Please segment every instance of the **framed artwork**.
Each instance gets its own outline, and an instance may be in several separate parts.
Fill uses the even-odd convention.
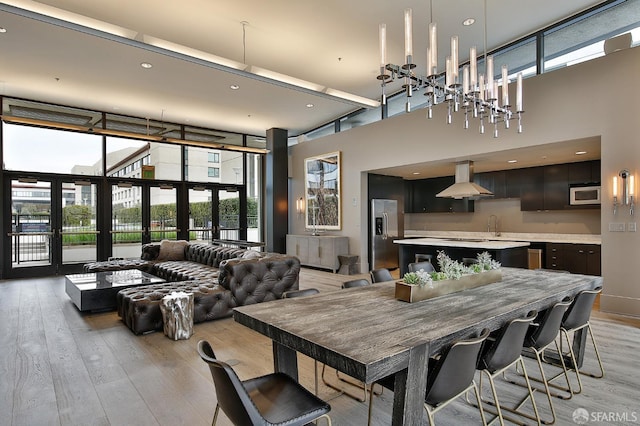
[[[315,230],[341,230],[341,187],[340,183],[341,169],[341,157],[339,151],[304,159],[304,165],[305,187],[305,228]]]

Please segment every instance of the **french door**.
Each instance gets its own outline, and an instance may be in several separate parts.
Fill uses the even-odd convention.
[[[139,257],[142,245],[151,242],[157,242],[164,239],[175,240],[180,230],[177,226],[177,189],[171,185],[142,183],[119,183],[111,186],[112,211],[111,224],[112,257],[121,258]]]
[[[214,216],[217,217],[217,231],[214,236],[214,239],[235,240],[246,239],[246,236],[241,236],[243,227],[240,220],[240,201],[238,188],[230,187],[225,188],[221,188],[217,190],[217,201],[214,207]]]
[[[11,213],[11,228],[7,235],[8,241],[5,247],[11,247],[7,251],[10,258],[5,260],[5,264],[9,266],[9,277],[24,277],[56,274],[70,270],[77,270],[79,265],[96,260],[99,234],[96,211],[98,211],[98,184],[90,180],[77,180],[66,178],[29,177],[8,179],[11,197],[10,209]]]
[[[188,238],[192,241],[209,242],[220,239],[233,240],[241,239],[243,226],[239,210],[240,201],[239,192],[235,187],[221,187],[213,185],[210,186],[195,186],[189,189],[188,193],[189,205],[189,219]]]

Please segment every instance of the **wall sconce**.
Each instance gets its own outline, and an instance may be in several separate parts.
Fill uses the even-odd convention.
[[[305,206],[304,199],[301,197],[296,200],[296,211],[299,217],[302,217],[304,214]]]
[[[630,210],[629,209],[630,215],[634,215],[634,201],[635,187],[634,176],[626,169],[622,169],[617,176],[613,176],[613,186],[612,190],[613,196],[613,210],[614,216],[617,212],[618,205],[628,205]],[[621,200],[618,202],[618,176],[621,178],[622,187]]]

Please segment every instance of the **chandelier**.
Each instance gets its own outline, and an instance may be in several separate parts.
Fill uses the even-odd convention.
[[[450,54],[446,59],[444,85],[438,74],[437,35],[436,23],[431,22],[428,29],[429,43],[426,53],[427,76],[416,75],[413,70],[416,66],[413,60],[412,21],[412,9],[404,9],[404,20],[405,64],[401,65],[387,63],[386,24],[380,24],[379,29],[380,55],[380,74],[376,78],[381,81],[382,93],[382,103],[386,104],[385,86],[388,82],[404,79],[403,87],[406,93],[406,112],[411,112],[411,100],[414,91],[424,89],[427,100],[427,118],[432,118],[433,114],[432,109],[434,105],[447,102],[447,123],[451,125],[453,112],[464,111],[464,128],[469,129],[469,116],[479,119],[479,133],[485,134],[485,120],[494,125],[493,136],[498,138],[498,124],[502,122],[507,130],[510,126],[510,121],[517,115],[517,133],[522,133],[523,98],[522,93],[522,73],[517,73],[515,108],[512,108],[509,95],[508,67],[502,64],[500,85],[494,78],[494,63],[492,55],[486,56],[486,0],[485,1],[485,74],[478,74],[476,46],[470,48],[470,63],[462,68],[462,78],[460,82],[458,55],[458,36],[451,37]]]

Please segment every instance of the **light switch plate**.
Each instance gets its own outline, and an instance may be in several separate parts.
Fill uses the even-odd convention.
[[[623,223],[609,223],[609,232],[624,232],[625,230],[625,224]]]
[[[636,222],[630,222],[629,224],[628,222],[627,228],[628,232],[636,232]]]

